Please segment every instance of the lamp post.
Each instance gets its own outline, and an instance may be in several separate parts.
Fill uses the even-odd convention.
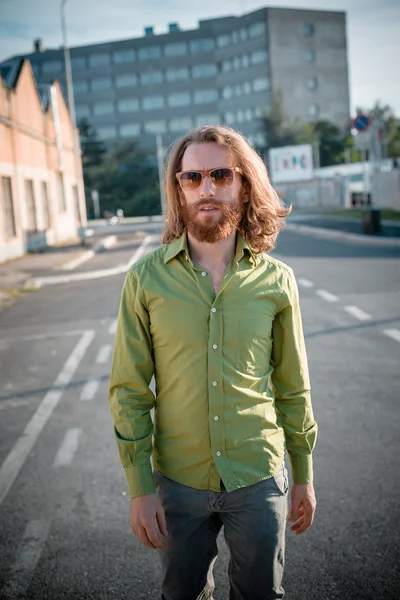
[[[68,0],[61,0],[60,7],[61,24],[65,66],[66,72],[66,80],[69,111],[73,129],[73,148],[75,172],[76,184],[76,188],[78,192],[77,203],[76,209],[78,212],[79,225],[82,226],[82,215],[80,207],[80,196],[79,189],[80,187],[78,182],[81,171],[80,166],[80,146],[78,138],[75,107],[72,76],[70,53],[67,40],[67,33],[64,7]]]

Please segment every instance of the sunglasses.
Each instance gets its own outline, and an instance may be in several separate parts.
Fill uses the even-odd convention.
[[[195,191],[200,187],[205,177],[207,176],[215,187],[220,188],[228,188],[233,184],[236,172],[242,174],[242,170],[238,167],[221,167],[208,170],[203,170],[197,171],[193,170],[180,172],[176,173],[176,177],[181,187],[185,191]]]

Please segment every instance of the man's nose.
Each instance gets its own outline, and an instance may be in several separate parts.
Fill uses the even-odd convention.
[[[209,176],[204,176],[200,187],[200,196],[202,197],[206,197],[215,196],[215,188],[213,185]]]

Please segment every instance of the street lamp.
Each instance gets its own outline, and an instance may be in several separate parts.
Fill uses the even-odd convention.
[[[64,55],[66,74],[66,80],[69,111],[73,129],[73,148],[75,172],[77,195],[77,205],[79,224],[82,227],[82,221],[80,204],[79,181],[79,176],[81,172],[80,165],[80,158],[79,143],[77,129],[75,105],[74,99],[72,75],[70,53],[67,40],[67,33],[64,8],[66,3],[69,0],[61,0],[60,7],[61,24]]]

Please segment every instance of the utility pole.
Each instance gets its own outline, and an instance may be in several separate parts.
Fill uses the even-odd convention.
[[[164,151],[162,141],[162,134],[156,134],[157,156],[158,167],[159,181],[160,190],[161,208],[163,217],[167,216],[166,215],[166,202],[164,186],[165,181],[164,180]]]
[[[79,205],[81,201],[79,191],[79,181],[81,172],[80,163],[80,146],[77,129],[75,105],[74,99],[72,73],[71,64],[70,53],[67,40],[67,32],[65,16],[65,5],[68,0],[61,0],[60,7],[61,24],[63,45],[66,76],[67,93],[69,109],[73,130],[73,149],[76,185],[78,192],[78,205],[76,208],[78,211],[78,218],[80,219],[81,210]],[[79,222],[80,226],[82,226],[82,222]]]

